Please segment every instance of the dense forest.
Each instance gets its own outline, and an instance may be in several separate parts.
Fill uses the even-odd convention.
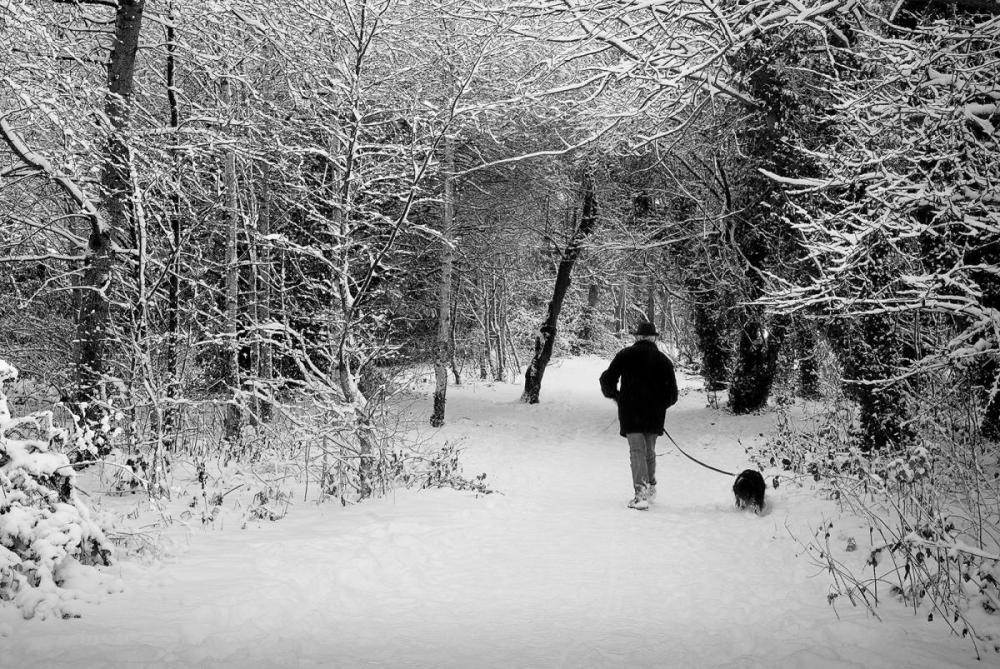
[[[153,498],[171,494],[164,482],[172,461],[302,459],[330,498],[358,501],[398,484],[457,476],[452,452],[429,456],[405,438],[394,417],[393,397],[415,379],[435,384],[424,419],[436,427],[448,422],[447,388],[470,377],[523,384],[523,402],[545,404],[545,368],[555,356],[610,354],[642,320],[654,322],[677,365],[701,375],[712,406],[732,413],[787,411],[781,430],[755,455],[762,468],[828,479],[844,502],[871,516],[907,575],[902,598],[932,597],[956,622],[974,601],[989,614],[999,610],[1000,496],[997,440],[1000,436],[1000,5],[990,0],[652,0],[641,2],[590,0],[218,0],[0,0],[0,360],[12,412],[0,393],[0,505],[39,509],[74,497],[61,459],[48,470],[27,465],[22,450],[57,451],[78,471],[98,461],[118,463]],[[33,560],[24,540],[1,534],[6,551]],[[793,409],[807,402],[823,408],[812,422],[795,421]],[[108,550],[96,539],[74,549],[102,561]],[[0,560],[0,590],[15,581]]]

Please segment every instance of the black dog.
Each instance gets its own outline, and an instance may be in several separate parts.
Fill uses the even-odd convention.
[[[733,490],[738,508],[750,508],[759,514],[764,509],[765,482],[761,474],[757,471],[748,469],[743,471],[737,476],[733,486]]]

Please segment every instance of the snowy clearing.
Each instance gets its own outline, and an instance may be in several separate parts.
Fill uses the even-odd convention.
[[[596,380],[606,361],[574,358],[548,368],[540,406],[519,403],[520,386],[470,383],[449,390],[448,423],[433,439],[460,443],[466,476],[487,472],[487,483],[499,493],[485,496],[451,490],[408,490],[355,506],[303,503],[300,491],[287,518],[240,529],[238,522],[186,528],[180,549],[148,565],[124,560],[105,570],[108,595],[81,604],[79,620],[24,620],[9,604],[0,610],[0,653],[5,667],[266,667],[271,666],[410,667],[979,667],[971,644],[952,635],[943,621],[930,622],[891,600],[877,608],[882,621],[840,599],[829,606],[830,580],[802,547],[825,520],[832,523],[831,542],[843,547],[852,536],[862,548],[869,534],[807,488],[768,489],[768,511],[763,517],[734,510],[729,478],[687,461],[663,437],[658,444],[659,497],[647,513],[625,508],[631,491],[626,440],[618,436],[613,403],[601,397]],[[772,416],[736,417],[708,409],[698,380],[680,375],[683,396],[667,416],[668,430],[691,455],[733,472],[748,466],[743,447],[768,430]],[[421,401],[414,409],[428,412],[429,402]]]

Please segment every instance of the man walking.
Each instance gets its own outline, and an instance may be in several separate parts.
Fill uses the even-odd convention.
[[[664,434],[665,410],[677,402],[678,392],[673,364],[656,346],[657,331],[652,323],[642,322],[634,333],[636,340],[634,344],[621,350],[614,358],[609,367],[599,378],[603,396],[616,400],[621,435],[628,439],[634,496],[628,504],[629,508],[646,510],[656,494],[656,462],[655,445],[657,437]]]

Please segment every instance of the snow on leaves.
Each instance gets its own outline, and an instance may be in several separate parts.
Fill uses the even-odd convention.
[[[93,596],[87,593],[95,583],[106,579],[89,566],[97,564],[109,564],[110,550],[102,531],[92,520],[88,510],[75,494],[73,486],[74,472],[66,455],[49,449],[55,444],[66,443],[66,431],[53,426],[51,411],[39,412],[18,418],[12,416],[3,390],[6,383],[17,378],[17,369],[0,359],[0,488],[3,494],[0,500],[0,600],[13,601],[26,618],[68,617],[80,615],[80,603]],[[83,590],[66,587],[70,582],[83,586]]]

